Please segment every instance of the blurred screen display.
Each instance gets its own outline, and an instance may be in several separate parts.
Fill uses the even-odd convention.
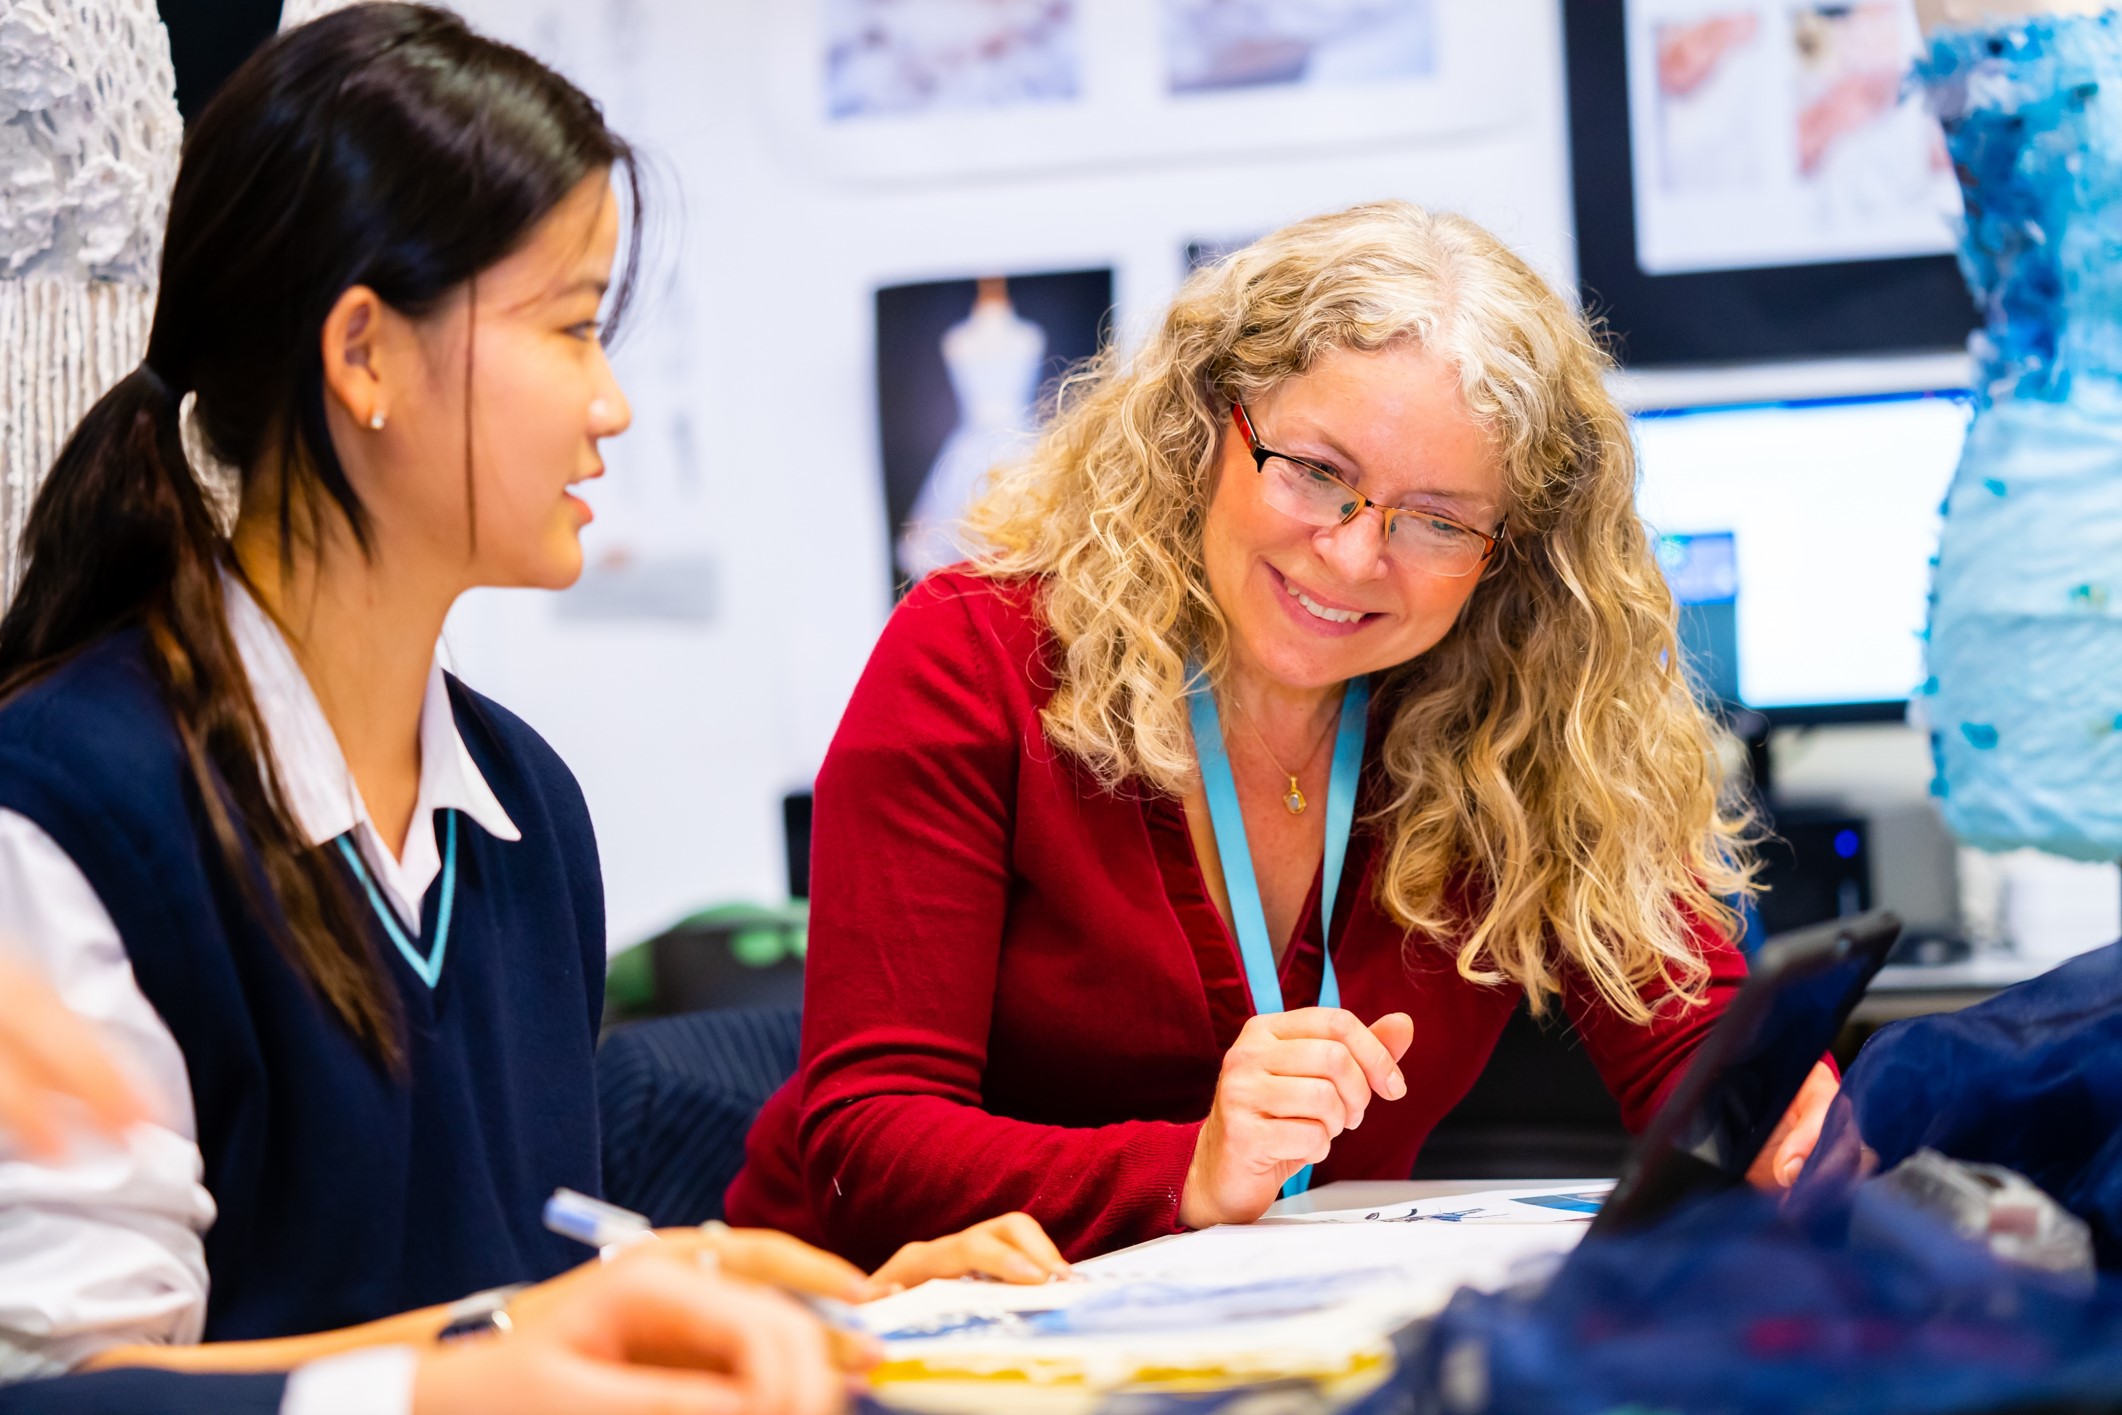
[[[1923,679],[1922,640],[1942,503],[1958,462],[1969,416],[1968,403],[1958,394],[1929,393],[1809,403],[1759,404],[1639,413],[1634,422],[1641,469],[1637,508],[1658,539],[1660,559],[1699,641],[1688,645],[1700,678],[1715,673],[1719,694],[1758,709],[1905,700]]]

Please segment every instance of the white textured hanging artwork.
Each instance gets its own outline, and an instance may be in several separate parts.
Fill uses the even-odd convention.
[[[160,245],[182,137],[168,40],[153,0],[8,0],[0,6],[0,352],[0,604],[19,581],[18,546],[34,494],[69,433],[98,397],[140,362],[150,326]]]

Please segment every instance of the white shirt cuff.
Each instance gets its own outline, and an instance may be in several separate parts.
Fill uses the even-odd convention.
[[[388,1346],[363,1349],[310,1362],[290,1373],[280,1408],[280,1415],[411,1415],[417,1352],[411,1346]]]

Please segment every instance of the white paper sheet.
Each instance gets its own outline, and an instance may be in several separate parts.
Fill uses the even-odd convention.
[[[1152,1372],[1244,1377],[1340,1375],[1385,1356],[1394,1329],[1438,1310],[1461,1286],[1496,1288],[1551,1270],[1588,1227],[1581,1205],[1600,1196],[1605,1185],[1576,1185],[1563,1190],[1511,1190],[1215,1228],[1155,1241],[1079,1264],[1072,1280],[1034,1288],[968,1281],[932,1283],[861,1308],[864,1325],[885,1341],[892,1369],[935,1375],[1021,1373],[1037,1379],[1105,1385],[1137,1380]],[[1570,1195],[1577,1209],[1541,1206],[1526,1199]]]
[[[1265,1221],[1271,1223],[1422,1223],[1509,1224],[1589,1223],[1613,1188],[1612,1180],[1553,1187],[1487,1191],[1380,1206],[1321,1211],[1285,1216]]]

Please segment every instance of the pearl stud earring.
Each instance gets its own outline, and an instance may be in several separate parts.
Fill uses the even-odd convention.
[[[386,424],[386,418],[384,413],[379,409],[372,412],[368,422],[368,427],[374,431],[382,431]]]

